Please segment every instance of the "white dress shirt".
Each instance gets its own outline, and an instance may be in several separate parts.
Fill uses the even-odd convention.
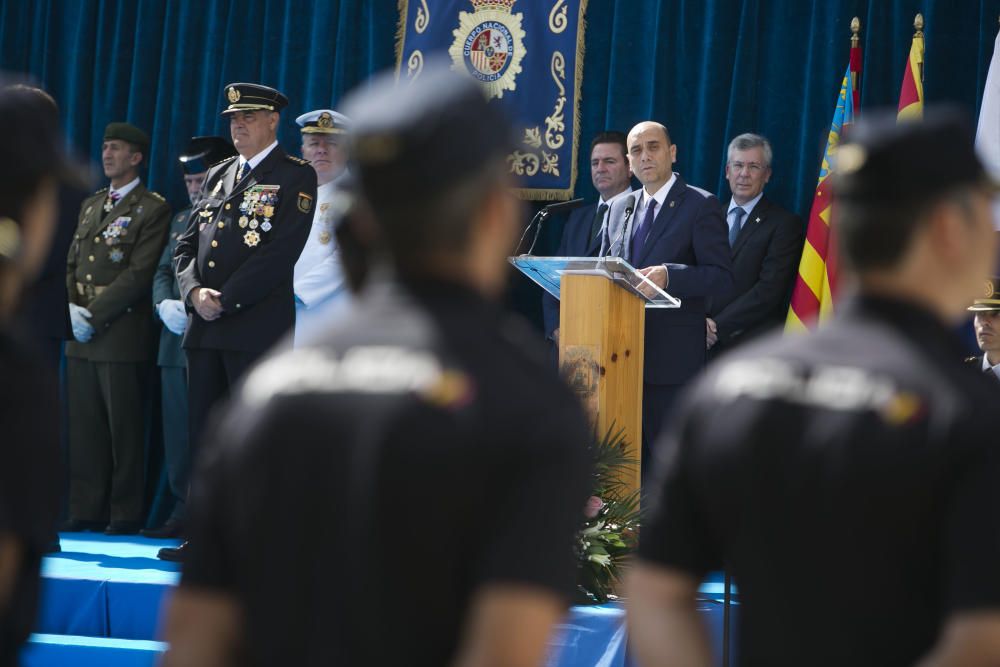
[[[640,198],[637,204],[634,215],[632,225],[632,233],[641,223],[645,216],[650,199],[645,187],[640,189]],[[656,201],[657,205],[657,209],[656,216],[662,210],[664,202],[672,187],[677,179],[676,173],[673,173],[670,178],[657,192],[652,195],[652,199]]]
[[[110,188],[109,192],[109,196],[117,195],[116,201],[120,201],[140,183],[140,178],[136,176],[136,178],[118,189]]]
[[[983,361],[982,368],[983,372],[991,371],[999,380],[1000,378],[1000,363],[993,365],[990,364],[986,352],[983,356]]]
[[[249,159],[246,159],[240,156],[238,162],[238,168],[237,173],[240,173],[239,169],[242,169],[244,164],[249,164],[249,171],[257,167],[278,145],[277,139],[260,152],[256,154]],[[246,170],[243,171],[243,176],[246,176]]]

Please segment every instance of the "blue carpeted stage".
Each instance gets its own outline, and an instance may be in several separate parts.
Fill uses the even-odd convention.
[[[159,640],[158,625],[162,607],[179,578],[179,567],[156,559],[157,549],[177,541],[147,539],[136,537],[111,537],[87,533],[68,533],[61,536],[63,552],[44,559],[42,601],[36,633],[23,653],[23,667],[151,667],[165,647]],[[628,664],[622,606],[615,604],[575,608],[553,637],[548,667],[621,667]],[[715,645],[721,648],[723,609],[722,602],[723,589],[720,576],[710,578],[702,587],[699,609],[709,620]]]

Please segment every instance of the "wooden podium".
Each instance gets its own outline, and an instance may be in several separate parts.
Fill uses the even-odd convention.
[[[630,490],[639,488],[641,476],[641,439],[645,309],[650,308],[677,308],[681,303],[660,289],[619,257],[591,258],[518,256],[510,259],[512,264],[560,301],[559,363],[561,372],[586,409],[599,438],[611,430],[623,430],[629,456],[640,463],[625,481]]]

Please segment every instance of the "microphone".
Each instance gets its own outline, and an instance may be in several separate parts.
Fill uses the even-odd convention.
[[[526,255],[531,255],[539,237],[542,224],[551,214],[572,210],[581,206],[585,202],[581,197],[563,202],[555,202],[544,207],[534,216],[522,235],[515,249],[515,254],[523,242],[532,226],[536,225],[534,237]]]
[[[636,196],[631,193],[625,201],[625,211],[621,229],[616,237],[614,242],[611,242],[608,236],[610,229],[610,218],[609,216],[608,223],[605,227],[605,238],[608,242],[607,250],[604,256],[612,256],[612,249],[616,243],[619,243],[619,257],[624,241],[625,232],[629,226],[631,214],[633,214],[636,203]]]

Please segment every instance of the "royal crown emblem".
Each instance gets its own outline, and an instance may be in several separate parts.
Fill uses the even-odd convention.
[[[995,293],[994,284],[992,280],[987,280],[985,283],[984,298],[992,298]]]
[[[227,91],[227,97],[230,103],[233,104],[237,103],[240,99],[241,96],[238,90],[234,86],[230,86]]]
[[[331,114],[327,112],[322,112],[318,118],[317,123],[318,127],[323,128],[333,128],[333,119]]]
[[[527,52],[524,46],[525,33],[522,27],[522,13],[512,13],[513,6],[517,0],[469,0],[474,12],[459,12],[459,27],[453,31],[455,39],[449,51],[456,70],[465,70],[484,85],[488,98],[501,98],[506,90],[514,91],[516,87],[516,77],[521,71],[521,61]]]

